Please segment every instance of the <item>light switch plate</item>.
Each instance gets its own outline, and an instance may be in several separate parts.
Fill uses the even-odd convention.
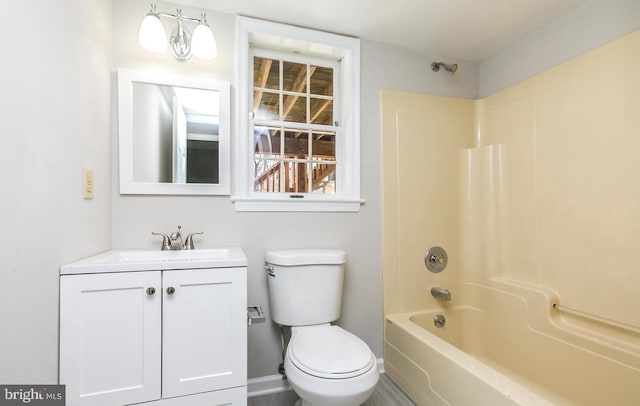
[[[93,199],[94,182],[93,173],[92,169],[83,168],[83,195],[84,199]]]

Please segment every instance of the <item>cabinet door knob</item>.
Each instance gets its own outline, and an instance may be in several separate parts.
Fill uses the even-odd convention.
[[[150,287],[146,289],[146,291],[147,295],[151,296],[155,294],[156,293],[156,289],[154,287]]]
[[[167,294],[171,295],[175,293],[175,288],[173,287],[168,287],[166,290]]]

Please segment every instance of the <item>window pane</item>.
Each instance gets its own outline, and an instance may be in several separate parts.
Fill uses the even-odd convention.
[[[261,127],[255,127],[254,132],[254,157],[259,158],[271,158],[280,154],[280,147],[281,131],[275,128]]]
[[[254,132],[254,191],[265,192],[280,192],[282,187],[282,178],[283,174],[282,170],[283,164],[280,153],[280,147],[282,136],[282,130],[278,128],[268,127],[255,127]]]
[[[311,66],[310,70],[312,71],[310,82],[310,94],[316,95],[333,96],[333,69],[324,67]]]
[[[280,111],[279,100],[279,96],[278,94],[262,92],[263,91],[254,91],[254,108],[255,118],[260,119],[279,120],[280,116],[279,111]]]
[[[294,193],[308,193],[308,187],[307,172],[308,163],[304,162],[292,162],[288,161],[283,163],[284,167],[285,185],[285,192]]]
[[[322,194],[335,194],[336,184],[335,176],[336,172],[335,170],[336,166],[335,164],[316,163],[312,163],[312,192]]]
[[[280,174],[281,161],[258,159],[255,160],[256,172],[254,179],[254,191],[269,192],[278,192],[280,189]]]
[[[254,82],[253,86],[257,88],[266,88],[276,90],[280,90],[279,81],[279,71],[280,65],[278,60],[259,57],[254,57]]]
[[[308,141],[309,137],[307,132],[303,132],[299,130],[285,130],[285,157],[289,158],[308,159]]]
[[[284,61],[283,64],[283,90],[286,92],[291,92],[306,93],[307,89],[307,66],[308,65]]]
[[[333,125],[333,103],[332,99],[324,99],[310,98],[310,111],[311,117],[310,124]]]
[[[284,95],[283,121],[287,121],[301,123],[307,123],[307,118],[306,97],[302,97],[291,95]]]
[[[334,161],[336,160],[335,149],[335,133],[324,133],[313,132],[312,156],[314,160],[327,160]]]

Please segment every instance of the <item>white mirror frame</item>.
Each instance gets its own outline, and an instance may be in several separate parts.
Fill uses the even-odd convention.
[[[228,82],[200,78],[177,76],[162,73],[122,69],[118,69],[118,125],[120,194],[188,195],[230,195],[230,86]],[[209,90],[220,91],[219,132],[219,178],[217,184],[210,184],[188,183],[183,184],[134,182],[133,149],[133,83],[146,83]]]

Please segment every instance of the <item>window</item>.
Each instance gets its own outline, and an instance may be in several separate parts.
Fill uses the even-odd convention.
[[[359,40],[351,38],[247,18],[239,17],[237,34],[238,42],[238,122],[235,149],[235,184],[233,199],[238,211],[358,211],[361,203],[359,187]]]
[[[253,147],[254,172],[253,177],[253,191],[267,193],[307,193],[336,194],[336,138],[341,136],[339,122],[334,119],[334,107],[337,103],[334,96],[336,65],[321,61],[310,62],[307,58],[294,58],[293,55],[268,53],[261,50],[252,51],[253,71]]]

